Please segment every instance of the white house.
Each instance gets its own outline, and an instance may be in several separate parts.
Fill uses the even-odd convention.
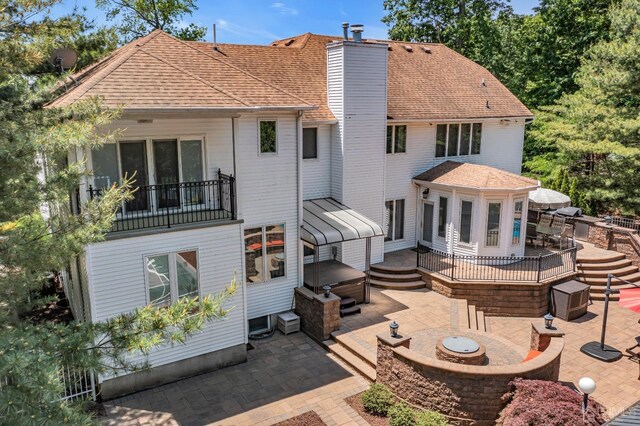
[[[103,131],[124,129],[117,143],[70,153],[71,159],[86,160],[94,175],[80,184],[76,209],[106,186],[134,173],[138,189],[134,200],[122,206],[107,240],[87,246],[84,255],[73,261],[68,271],[67,290],[76,319],[101,321],[150,303],[161,308],[183,296],[218,292],[236,275],[241,288],[230,304],[235,307],[226,320],[209,324],[185,345],[159,348],[150,354],[152,370],[116,378],[101,377],[105,395],[114,395],[246,360],[247,335],[272,327],[274,315],[292,309],[294,288],[304,285],[304,263],[331,259],[361,271],[384,259],[385,253],[424,244],[444,251],[508,255],[522,253],[524,242],[517,225],[527,202],[526,193],[538,183],[519,177],[525,124],[533,119],[533,114],[484,68],[440,44],[361,40],[358,28],[354,39],[306,34],[260,46],[183,42],[159,30],[124,46],[100,62],[75,74],[75,83],[49,107],[68,105],[91,96],[100,96],[107,107],[122,107],[122,117]]]

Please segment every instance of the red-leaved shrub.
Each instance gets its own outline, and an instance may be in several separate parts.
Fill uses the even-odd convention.
[[[541,380],[530,380],[517,378],[510,383],[514,390],[503,396],[503,401],[509,402],[500,415],[497,424],[507,426],[547,426],[584,425],[595,426],[603,424],[606,420],[606,410],[604,406],[593,399],[589,398],[588,410],[583,421],[582,406],[583,396],[574,390],[559,383]]]

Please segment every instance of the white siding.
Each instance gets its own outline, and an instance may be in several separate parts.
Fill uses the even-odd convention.
[[[224,320],[206,324],[202,332],[191,337],[185,345],[166,346],[154,350],[150,353],[149,360],[154,367],[244,343],[246,334],[244,320],[242,274],[240,235],[240,224],[162,233],[153,235],[113,240],[89,245],[87,249],[87,257],[90,262],[89,280],[95,306],[94,319],[100,321],[125,313],[146,305],[148,301],[146,285],[144,256],[151,254],[173,252],[189,249],[197,249],[200,290],[201,294],[216,294],[232,281],[235,272],[240,284],[237,294],[225,305],[234,308]]]
[[[344,113],[344,63],[343,65],[344,52],[341,46],[332,46],[327,49],[327,92],[328,105],[331,110],[338,121],[338,125],[332,125],[331,144],[331,196],[335,199],[341,202],[343,201],[343,135]]]
[[[333,179],[340,179],[332,189],[332,193],[342,195],[342,202],[380,224],[384,222],[384,181],[386,116],[387,46],[344,42],[328,47],[328,57],[329,105],[338,120],[337,130],[334,134],[343,139],[334,141],[332,161],[341,163],[332,164],[332,171],[341,169],[341,175]],[[365,240],[343,243],[339,254],[342,261],[356,268],[363,269],[365,265]],[[383,261],[383,238],[373,238],[372,243],[372,263]]]
[[[501,124],[499,121],[492,121],[483,123],[481,149],[481,154],[469,156],[469,161],[478,164],[482,164],[494,167],[517,174],[521,174],[524,136],[524,119],[520,119]],[[461,161],[465,161],[464,157],[460,157]]]
[[[331,197],[331,134],[333,126],[326,124],[317,126],[317,149],[318,157],[315,159],[302,159],[303,183],[303,199],[307,200],[311,199]]]
[[[297,143],[296,116],[280,114],[259,117],[266,119],[277,119],[277,154],[259,155],[258,140],[258,115],[247,115],[239,118],[239,129],[237,137],[237,189],[240,214],[239,218],[244,220],[243,229],[249,227],[285,223],[286,227],[285,243],[286,247],[286,276],[262,283],[247,283],[247,311],[249,319],[292,309],[293,289],[298,286],[299,254],[298,189],[297,170]]]

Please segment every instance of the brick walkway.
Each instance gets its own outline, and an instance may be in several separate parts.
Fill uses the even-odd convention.
[[[368,424],[343,400],[368,388],[369,383],[330,355],[325,350],[301,332],[285,336],[277,332],[273,337],[255,343],[256,348],[250,351],[247,363],[223,369],[114,400],[105,404],[108,417],[103,424],[116,426],[139,425],[270,425],[311,410],[315,411],[327,425],[364,425]]]

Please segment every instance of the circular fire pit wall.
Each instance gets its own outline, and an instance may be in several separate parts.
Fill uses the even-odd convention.
[[[443,339],[438,342],[436,346],[436,356],[439,360],[468,365],[484,365],[486,361],[486,351],[484,345],[480,344],[476,341],[470,338],[462,336],[451,336]]]

